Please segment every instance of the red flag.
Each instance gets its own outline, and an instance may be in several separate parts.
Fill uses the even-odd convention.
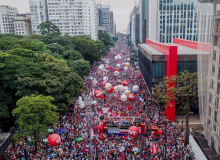
[[[140,109],[139,107],[139,111],[138,115],[142,114],[141,113]]]
[[[156,145],[153,143],[151,147],[151,154],[156,154],[157,150]]]
[[[130,102],[128,105],[127,111],[131,110],[130,109]]]
[[[165,115],[165,112],[164,109],[162,114]]]
[[[116,111],[116,117],[118,115],[118,111]]]
[[[121,98],[119,91],[118,93],[118,98]]]

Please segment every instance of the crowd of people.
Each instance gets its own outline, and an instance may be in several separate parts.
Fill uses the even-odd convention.
[[[28,160],[32,160],[39,159],[44,160],[48,159],[61,160],[133,160],[191,160],[195,159],[193,153],[189,147],[185,147],[184,142],[184,128],[179,129],[171,125],[171,123],[163,112],[158,110],[155,104],[152,100],[151,95],[145,83],[143,78],[138,76],[141,74],[137,66],[128,66],[128,70],[124,70],[124,63],[129,59],[130,51],[126,38],[121,37],[113,48],[109,51],[108,55],[102,57],[102,62],[96,64],[91,66],[91,72],[89,76],[85,78],[84,84],[87,89],[82,96],[82,101],[89,102],[91,98],[92,104],[83,109],[80,108],[77,104],[73,105],[69,104],[69,112],[64,115],[60,114],[59,121],[56,127],[51,127],[54,131],[54,133],[58,133],[58,130],[63,129],[66,131],[60,134],[61,138],[61,143],[55,147],[50,146],[48,142],[44,141],[46,137],[42,137],[42,141],[38,145],[38,152],[35,154],[35,147],[26,145],[28,140],[21,141],[19,144],[15,144],[12,149],[12,144],[8,147],[3,156],[2,159],[24,159],[26,155]],[[145,134],[140,134],[134,139],[127,133],[120,134],[116,133],[109,133],[106,128],[100,135],[99,128],[100,121],[106,124],[113,124],[119,127],[123,125],[128,127],[141,123],[145,124]],[[103,76],[108,76],[108,82],[115,86],[121,84],[125,79],[128,83],[127,87],[132,92],[133,85],[139,85],[139,90],[135,94],[135,100],[131,101],[128,100],[124,102],[121,99],[123,92],[116,91],[112,93],[107,92],[103,83]],[[151,126],[156,126],[162,131],[162,135],[155,135],[151,133]],[[90,94],[97,90],[102,91],[102,98],[96,98]],[[98,68],[101,64],[110,66],[110,70],[100,70]],[[119,64],[120,74],[116,76],[113,71],[117,68],[115,64]],[[122,58],[116,61],[114,57],[119,54],[123,54]],[[153,154],[151,150],[153,142],[156,147],[156,152]],[[84,140],[76,142],[77,137],[82,137]],[[90,133],[91,135],[91,147],[90,144]]]

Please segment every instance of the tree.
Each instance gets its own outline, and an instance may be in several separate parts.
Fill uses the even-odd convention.
[[[107,51],[103,42],[99,40],[97,40],[96,43],[100,56],[105,55],[107,55]]]
[[[82,54],[81,54],[77,51],[73,49],[70,49],[65,51],[64,50],[63,55],[64,59],[71,60],[76,60],[83,59]]]
[[[104,32],[100,33],[98,33],[98,39],[104,43],[107,51],[108,51],[110,47],[114,45],[115,42],[114,41],[106,32],[102,33]]]
[[[59,28],[51,22],[49,21],[44,21],[46,22],[42,22],[37,28],[38,29],[40,29],[40,34],[45,35],[49,35],[47,34],[55,36],[60,35],[61,35]]]
[[[30,95],[32,96],[26,96],[18,100],[16,104],[18,107],[12,111],[13,116],[15,116],[18,118],[17,123],[19,126],[19,132],[15,132],[15,140],[19,141],[23,139],[27,139],[29,136],[31,140],[31,142],[35,144],[35,155],[37,152],[37,142],[43,138],[44,136],[48,136],[48,126],[55,126],[58,121],[58,113],[56,113],[57,109],[57,107],[50,102],[54,101],[54,98],[50,96],[37,95],[39,96]]]
[[[65,48],[60,45],[56,44],[48,44],[47,47],[47,49],[51,51],[53,53],[59,53],[57,54],[62,55],[65,50]]]
[[[137,62],[137,58],[138,58],[137,54],[131,54],[130,56],[130,60],[131,64],[135,64],[133,63]]]
[[[181,108],[183,108],[185,112],[186,118],[186,124],[185,141],[185,145],[186,147],[189,143],[189,115],[190,109],[194,104],[198,103],[198,82],[197,73],[189,73],[188,70],[184,70],[186,71],[179,73],[181,74],[177,76],[177,89],[176,94],[177,98],[177,102]]]
[[[90,63],[95,62],[93,61],[98,61],[102,58],[101,57],[99,54],[97,46],[94,40],[93,40],[89,37],[84,35],[82,36],[76,36],[72,37],[72,43],[76,46],[75,49],[76,50],[80,52],[85,60],[90,61]]]
[[[86,61],[82,59],[78,59],[80,60],[70,61],[68,61],[69,66],[77,73],[82,77],[84,76],[88,76],[90,72],[90,65],[89,61]]]
[[[161,85],[155,85],[155,87],[153,89],[153,93],[154,101],[156,102],[157,106],[159,109],[159,122],[160,120],[160,111],[165,109],[165,107],[172,107],[171,102],[176,100],[176,87],[175,89],[176,77],[174,76],[170,76],[172,77],[164,77],[164,79]]]

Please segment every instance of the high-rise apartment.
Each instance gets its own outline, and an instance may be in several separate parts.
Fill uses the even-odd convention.
[[[14,19],[14,26],[15,34],[20,35],[28,35],[32,33],[31,19],[30,14],[17,14],[15,18]]]
[[[18,9],[13,7],[10,7],[5,5],[1,5],[0,8],[0,33],[15,33],[14,28],[14,19],[18,12]]]
[[[31,14],[32,24],[33,33],[39,33],[39,29],[38,31],[37,27],[39,24],[48,20],[57,25],[60,30],[61,34],[63,35],[67,34],[71,36],[80,35],[90,35],[92,39],[97,40],[98,38],[97,36],[98,32],[98,15],[97,8],[95,2],[95,0],[83,0],[85,1],[79,0],[30,0],[30,10]]]
[[[110,7],[109,5],[105,5],[99,4],[97,5],[98,7],[98,12],[99,16],[97,17],[99,17],[98,21],[99,27],[105,27],[106,31],[109,35],[111,35],[111,31],[110,16]]]
[[[199,85],[201,86],[201,90],[202,90],[201,94],[199,95],[201,100],[200,106],[202,113],[200,113],[200,117],[203,124],[204,132],[204,134],[209,143],[208,144],[215,149],[218,154],[220,154],[220,106],[219,108],[220,102],[219,103],[220,95],[220,0],[199,0],[200,3],[204,3],[204,5],[208,6],[209,4],[207,3],[213,3],[212,19],[211,40],[210,55],[205,59],[206,58],[201,59],[203,63],[204,64],[200,66],[205,68],[201,71],[201,75],[199,78]],[[204,63],[205,61],[207,64],[206,66]],[[207,72],[203,71],[203,70],[207,70]],[[208,15],[205,16],[209,16],[209,13]]]
[[[200,3],[198,3],[198,0],[144,0],[140,0],[140,4],[144,4],[140,8],[140,38],[142,38],[142,42],[144,42],[143,37],[146,36],[146,38],[151,38],[151,39],[165,43],[173,43],[173,38],[179,38],[194,41],[198,41],[198,33],[200,34],[199,41],[202,42],[210,42],[210,31],[211,27],[209,21],[210,23],[210,18],[211,12],[210,7]],[[147,30],[144,32],[145,28]],[[199,31],[199,27],[201,28]]]

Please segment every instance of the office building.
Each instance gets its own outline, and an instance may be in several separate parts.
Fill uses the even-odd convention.
[[[113,37],[114,37],[114,16],[112,10],[110,13],[110,32],[111,30],[110,36]]]
[[[13,7],[11,7],[4,5],[0,5],[0,33],[15,33],[14,28],[14,19],[18,12],[18,9]]]
[[[209,55],[208,48],[210,44],[204,43],[198,43],[202,47],[198,48],[197,42],[174,38],[173,43],[169,44],[161,43],[150,39],[146,39],[146,44],[139,44],[138,51],[138,58],[139,56],[138,64],[150,92],[152,93],[152,88],[155,84],[160,85],[163,81],[165,76],[169,77],[174,76],[185,70],[187,70],[191,73],[197,72],[197,55]],[[173,107],[167,106],[166,110],[167,116],[171,121],[175,121],[175,102],[171,102]],[[198,108],[194,108],[194,109],[198,111]]]
[[[14,19],[14,26],[15,34],[20,35],[28,35],[32,33],[31,19],[30,14],[17,14],[15,18]]]
[[[147,4],[146,1],[148,0],[139,0],[139,15],[140,13],[139,17],[140,21],[139,19],[139,41],[143,43],[144,41],[145,43],[146,35],[146,20],[147,22],[146,16],[147,18],[146,14],[148,13],[147,10],[148,12],[148,7],[145,5]]]
[[[209,146],[215,148],[216,152],[220,154],[220,113],[219,101],[220,97],[220,66],[219,68],[220,62],[220,7],[220,1],[218,0],[199,0],[200,3],[204,3],[204,5],[208,6],[210,2],[211,5],[212,3],[212,19],[211,40],[210,55],[207,57],[201,57],[201,61],[203,61],[207,63],[200,66],[202,67],[199,79],[199,84],[201,87],[201,92],[199,96],[201,103],[200,102],[200,107],[202,110],[200,117],[203,124],[204,132],[205,137],[208,141]]]
[[[137,44],[139,41],[139,6],[135,6],[133,9],[133,10],[130,15],[130,39],[133,45],[137,45]]]
[[[106,28],[106,32],[110,35],[111,35],[111,26],[110,22],[111,24],[110,19],[110,7],[109,5],[105,5],[100,4],[96,5],[98,6],[98,26],[100,27],[104,27]]]
[[[192,41],[198,41],[207,43],[210,42],[210,31],[211,27],[209,21],[210,23],[210,6],[207,6],[198,2],[198,0],[169,0],[164,1],[160,0],[139,0],[144,5],[140,9],[140,38],[143,37],[150,38],[157,41],[165,43],[173,43],[173,38],[179,38]],[[141,42],[144,42],[143,38]],[[197,36],[200,34],[200,37]],[[201,28],[199,31],[199,27]]]
[[[90,35],[92,39],[96,40],[99,38],[97,37],[98,31],[98,12],[97,7],[95,3],[95,0],[87,0],[83,1],[79,0],[72,1],[74,0],[58,0],[60,1],[54,0],[30,0],[30,10],[31,14],[32,26],[33,33],[35,33],[39,34],[39,29],[38,31],[37,27],[39,24],[48,20],[57,25],[60,30],[61,34],[63,35],[67,34],[71,36],[80,35]]]

